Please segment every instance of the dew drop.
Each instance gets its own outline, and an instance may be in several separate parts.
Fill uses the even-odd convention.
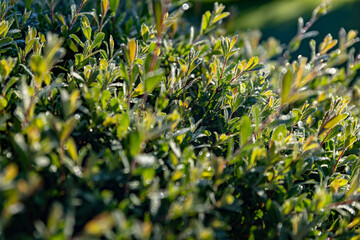
[[[51,173],[52,172],[56,172],[57,171],[57,167],[55,165],[51,165],[50,168]]]
[[[336,68],[331,68],[327,70],[329,71],[328,72],[333,75],[334,74],[336,73]]]
[[[182,6],[182,9],[185,11],[189,9],[189,4],[188,3],[184,3]]]
[[[74,171],[77,176],[81,176],[82,174],[80,167],[76,166],[75,166],[73,170],[74,170]]]

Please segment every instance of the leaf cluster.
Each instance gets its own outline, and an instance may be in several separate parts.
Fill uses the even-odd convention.
[[[291,59],[302,41],[315,35],[309,30],[315,21],[329,9],[328,0],[315,9],[307,25],[299,18],[299,31],[289,44],[281,44],[273,38],[262,40],[259,31],[242,32],[234,36],[226,36],[220,24],[229,14],[223,5],[216,3],[213,11],[205,12],[198,27],[193,27],[181,16],[190,6],[182,1],[157,0],[150,1],[88,0],[73,1],[2,0],[0,7],[0,239],[297,239],[358,239],[360,234],[359,119],[360,89],[357,81],[360,64],[360,56],[353,47],[359,40],[357,31],[340,29],[338,40],[329,35],[319,44],[310,39],[311,55]]]

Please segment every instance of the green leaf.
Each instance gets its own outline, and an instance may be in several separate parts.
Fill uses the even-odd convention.
[[[291,69],[288,69],[282,80],[281,91],[281,105],[287,104],[286,103],[288,99],[286,98],[288,98],[291,91],[292,81],[293,81],[293,77]]]
[[[7,107],[8,103],[8,102],[4,97],[0,96],[0,111],[1,111]]]
[[[2,91],[3,94],[6,94],[9,89],[18,81],[18,78],[14,77],[11,78],[11,79],[7,81]]]
[[[357,139],[355,136],[350,136],[348,137],[347,137],[346,141],[345,139],[344,147],[348,148],[349,147],[358,140]]]
[[[359,172],[358,170],[356,174],[352,179],[350,185],[350,187],[345,196],[346,197],[350,196],[355,190],[359,188]]]
[[[162,1],[160,0],[152,0],[153,6],[153,10],[155,19],[155,23],[157,31],[157,34],[160,35],[161,33],[162,24],[163,10]]]
[[[110,3],[110,9],[114,14],[117,10],[120,2],[120,0],[110,0],[109,3],[110,1],[109,5]]]
[[[65,123],[62,131],[60,135],[60,142],[63,143],[67,140],[74,129],[76,125],[77,120],[73,117],[70,117]]]
[[[120,140],[121,139],[128,133],[128,129],[130,125],[130,119],[127,113],[128,112],[126,112],[121,115],[119,123],[117,129],[117,136]]]
[[[251,124],[252,124],[250,119],[248,115],[245,115],[241,118],[240,123],[240,138],[241,146],[244,146],[245,144],[248,140],[251,135],[252,131]]]
[[[0,37],[3,38],[5,37],[9,29],[9,25],[8,21],[3,20],[0,24]]]
[[[287,135],[287,130],[285,125],[281,125],[277,127],[273,132],[271,140],[272,139],[274,141],[278,141],[282,142]]]
[[[47,70],[47,65],[45,61],[42,56],[37,55],[33,55],[30,60],[30,68],[32,72],[36,75],[40,75],[44,74]]]
[[[259,61],[258,57],[251,57],[246,66],[244,70],[244,71],[251,70],[252,70],[253,67],[257,66],[257,65]]]
[[[260,119],[260,109],[259,105],[255,105],[253,108],[253,116],[255,124],[255,132],[257,133],[259,129],[261,120]]]
[[[155,71],[153,71],[147,74],[145,81],[145,90],[147,93],[151,93],[156,87],[160,82],[161,81],[164,74],[164,70],[163,69],[159,69]]]
[[[105,33],[101,32],[97,34],[94,40],[91,45],[91,49],[96,49],[94,48],[100,47],[101,44],[105,36]]]
[[[229,16],[230,14],[229,12],[225,12],[223,13],[222,13],[218,15],[215,17],[214,18],[212,21],[212,23],[215,23]]]
[[[201,35],[205,33],[207,30],[208,29],[211,16],[211,12],[210,11],[206,11],[208,12],[205,12],[205,15],[204,13],[202,17],[201,28],[200,33]]]
[[[0,48],[4,47],[10,44],[11,42],[12,44],[13,39],[9,37],[5,37],[5,38],[0,39]]]
[[[25,49],[25,56],[31,51],[33,47],[35,42],[39,40],[36,38],[37,39],[32,39],[26,44]]]
[[[231,40],[229,49],[231,50],[234,46],[236,43],[238,39],[238,35],[234,35],[236,36],[233,36]]]
[[[333,138],[339,134],[344,130],[344,127],[341,125],[335,125],[337,126],[333,127],[327,136],[325,140],[324,138],[324,142],[329,140]]]
[[[66,147],[67,151],[74,162],[77,162],[78,158],[77,150],[75,141],[74,140],[74,139],[70,137],[66,142]]]
[[[109,40],[110,50],[111,58],[113,56],[114,48],[114,41],[112,35],[110,35]]]
[[[91,38],[91,34],[92,36],[91,31],[91,27],[86,27],[82,28],[83,33],[87,40],[90,40]]]
[[[77,43],[82,47],[84,47],[84,43],[80,40],[78,36],[74,34],[71,34],[70,37]]]
[[[337,125],[339,123],[343,120],[348,117],[348,114],[346,113],[342,114],[340,114],[334,117],[325,124],[324,128],[326,129],[330,129]]]
[[[129,134],[129,144],[128,146],[130,150],[129,151],[131,156],[134,157],[138,154],[140,153],[142,141],[142,137],[139,131],[135,131]]]

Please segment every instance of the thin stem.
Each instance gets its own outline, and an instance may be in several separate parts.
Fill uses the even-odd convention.
[[[283,106],[281,106],[276,113],[274,113],[268,118],[266,120],[260,127],[258,131],[251,134],[250,136],[243,146],[243,147],[247,145],[251,142],[251,140],[253,137],[258,135],[262,133],[270,123],[274,120],[279,116],[283,109]],[[233,153],[232,157],[234,157],[240,153],[242,149],[242,147],[240,147]]]
[[[130,106],[131,94],[132,86],[131,82],[132,74],[131,76],[133,65],[132,67],[132,63],[130,64],[129,73],[129,84],[130,82],[129,87],[128,91],[129,91],[127,98],[128,110],[129,112],[130,110]]]
[[[36,93],[33,93],[35,94],[31,97],[29,107],[26,112],[25,118],[23,123],[22,126],[25,127],[27,125],[30,114],[31,109],[33,104],[34,104]]]
[[[333,168],[330,176],[334,174],[332,173],[334,173],[339,162],[347,148],[348,147],[345,147],[338,158]]]
[[[157,32],[156,45],[152,56],[150,65],[149,69],[149,73],[152,72],[155,66],[158,55],[157,53],[160,46],[161,41],[161,37],[163,29],[164,24],[164,19],[165,15],[168,11],[171,0],[167,0],[165,3],[165,6],[162,13],[161,23],[160,24],[159,31]],[[140,111],[142,112],[145,107],[145,106],[147,99],[147,95],[146,89],[143,97]]]
[[[298,39],[302,40],[302,39],[305,34],[316,21],[317,20],[316,16],[313,15],[310,20],[306,23],[304,29],[303,27],[302,31],[298,32],[293,39]],[[289,49],[290,45],[290,43],[286,48],[284,53],[282,57],[281,56],[280,61],[284,61],[289,55],[290,53]]]
[[[207,108],[211,102],[212,100],[221,89],[222,88],[224,84],[221,84],[220,86],[216,88],[216,92],[215,93],[209,100],[206,106],[205,107]],[[222,79],[226,65],[227,61],[226,57],[223,65],[221,74],[219,78],[219,82]]]
[[[235,111],[231,111],[230,115],[228,119],[228,123],[230,121],[234,112]]]
[[[102,31],[103,19],[105,18],[102,17],[100,22],[99,31],[100,33]]]
[[[341,205],[349,205],[353,203],[354,202],[359,202],[360,200],[360,198],[355,198],[357,199],[352,199],[340,202],[335,203],[328,205],[329,208],[333,208]]]
[[[112,17],[113,31],[114,38],[116,35],[116,22],[115,13]]]
[[[327,133],[325,137],[319,146],[319,148],[321,148],[327,138],[330,133],[332,129],[330,129]]]
[[[76,13],[71,22],[69,26],[69,31],[70,31],[75,21],[83,6],[85,2],[85,0],[83,0],[80,5]]]
[[[50,9],[50,15],[51,23],[54,24],[54,17],[53,4],[53,0],[50,0],[50,7],[49,5]]]
[[[228,82],[231,83],[235,80],[239,78],[244,72],[243,71],[238,74],[233,78]]]
[[[227,60],[227,59],[226,57],[222,68],[221,76],[220,74],[219,80],[221,80],[223,76],[224,71],[226,66]]]

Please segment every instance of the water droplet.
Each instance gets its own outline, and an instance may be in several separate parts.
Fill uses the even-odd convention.
[[[91,129],[89,129],[90,132],[94,132],[93,131],[92,127]]]
[[[184,3],[182,6],[182,9],[185,11],[189,9],[189,4],[188,3]]]
[[[336,72],[336,68],[332,68],[328,69],[329,74],[335,74]]]
[[[9,151],[6,155],[7,158],[11,158],[12,157],[12,153],[10,152]]]
[[[50,168],[51,173],[52,172],[56,172],[57,171],[57,167],[55,165],[51,165]]]
[[[75,114],[75,119],[78,120],[80,119],[80,115],[79,114]]]
[[[74,170],[74,172],[77,176],[81,176],[82,174],[80,167],[76,166],[75,166],[73,170]]]

